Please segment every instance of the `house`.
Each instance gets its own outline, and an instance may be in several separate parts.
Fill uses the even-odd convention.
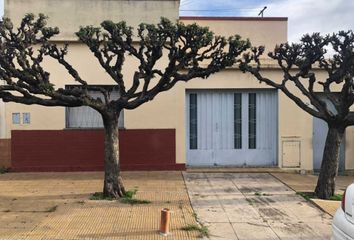
[[[170,170],[196,166],[278,167],[284,169],[312,171],[320,168],[326,125],[321,121],[312,117],[299,108],[282,93],[257,82],[251,75],[242,73],[236,68],[229,68],[206,79],[196,79],[186,83],[180,83],[168,92],[158,95],[154,100],[134,110],[124,110],[120,117],[121,157],[122,170]],[[49,25],[57,26],[64,31],[54,40],[59,44],[70,42],[68,59],[90,84],[111,86],[113,82],[99,65],[86,46],[78,42],[74,34],[81,25],[98,25],[103,19],[110,19],[114,21],[126,20],[129,25],[136,26],[141,22],[157,22],[161,16],[187,23],[196,23],[208,27],[217,34],[228,36],[237,34],[250,39],[253,45],[263,45],[271,51],[277,43],[287,42],[287,18],[279,17],[178,17],[179,1],[171,0],[145,0],[141,1],[125,0],[110,1],[76,0],[49,1],[43,0],[5,0],[5,16],[10,17],[16,24],[29,9],[33,9],[35,13],[43,12],[49,16]],[[102,123],[99,115],[87,107],[74,108],[27,106],[11,103],[0,103],[0,163],[17,171],[40,171],[101,170],[103,165],[103,138]],[[354,171],[354,128],[348,128],[342,148],[340,166],[341,171]],[[51,73],[51,80],[56,86],[67,87],[75,85],[63,68],[49,59],[45,64]],[[129,82],[137,66],[137,62],[127,59],[124,70],[125,79]],[[281,80],[281,72],[274,63],[270,62],[266,66],[267,75]],[[325,74],[318,70],[319,75]]]

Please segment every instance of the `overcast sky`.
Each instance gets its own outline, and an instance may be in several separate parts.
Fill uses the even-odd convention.
[[[288,38],[291,42],[296,41],[305,33],[319,32],[324,33],[332,33],[341,30],[354,30],[354,0],[208,0],[181,0],[180,11],[180,16],[257,16],[259,12],[264,6],[268,6],[264,13],[264,17],[288,17]]]
[[[354,30],[354,0],[207,0],[180,0],[180,16],[256,16],[263,7],[268,6],[263,15],[266,17],[272,16],[277,17],[288,17],[288,37],[291,42],[296,41],[305,33],[319,32],[324,33],[329,33],[336,32],[340,30]],[[3,0],[0,0],[0,13],[3,14]]]

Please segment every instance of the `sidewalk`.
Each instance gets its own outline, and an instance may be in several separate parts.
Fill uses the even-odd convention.
[[[268,173],[196,173],[186,172],[184,174],[186,183],[193,207],[200,221],[209,228],[210,232],[211,240],[228,240],[239,239],[256,240],[273,239],[292,240],[305,239],[318,240],[329,239],[331,234],[331,217],[297,194],[287,186],[282,183]]]
[[[314,175],[310,175],[308,174],[304,175],[292,173],[271,173],[272,175],[282,181],[290,187],[297,192],[313,192],[316,186],[318,176]],[[343,193],[347,186],[354,182],[354,176],[337,176],[336,179],[336,192],[339,193]]]
[[[93,201],[88,199],[92,193],[102,191],[103,173],[11,173],[0,175],[0,239],[130,239],[166,239],[158,234],[160,219],[160,210],[166,207],[172,210],[171,223],[172,239],[197,239],[199,233],[183,231],[179,229],[188,224],[196,224],[183,178],[181,172],[123,172],[123,178],[127,189],[138,189],[136,198],[152,201],[150,204],[134,205],[123,204],[116,201]]]
[[[314,175],[304,175],[289,173],[271,173],[272,175],[297,192],[313,192],[316,186],[318,176]],[[322,200],[316,199],[312,199],[318,206],[328,213],[333,216],[338,208],[340,207],[340,201]],[[354,182],[354,176],[336,176],[336,193],[343,194],[343,193],[347,186]]]

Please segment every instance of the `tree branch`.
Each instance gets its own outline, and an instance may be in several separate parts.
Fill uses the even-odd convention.
[[[94,99],[87,94],[87,90],[91,88],[87,84],[79,75],[78,72],[63,58],[67,53],[67,45],[60,49],[54,44],[47,41],[52,37],[60,32],[57,28],[46,27],[46,17],[41,13],[37,19],[31,14],[27,14],[22,20],[20,27],[14,32],[12,23],[9,19],[5,19],[0,24],[0,77],[5,80],[7,85],[1,86],[0,90],[1,94],[0,97],[7,101],[12,101],[27,104],[37,104],[47,106],[53,106],[56,104],[59,106],[76,106],[85,105],[90,106],[96,109],[103,109],[103,103],[98,99]],[[57,60],[60,64],[64,66],[70,75],[78,82],[85,87],[80,90],[55,89],[53,84],[50,83],[49,78],[50,74],[43,69],[42,64],[44,56],[49,56]],[[103,88],[95,87],[95,89],[101,91],[104,95],[107,104],[109,94]],[[39,46],[36,55],[32,46]],[[16,92],[15,96],[10,92]]]
[[[354,112],[349,112],[344,119],[345,125],[345,127],[350,126],[354,126]]]

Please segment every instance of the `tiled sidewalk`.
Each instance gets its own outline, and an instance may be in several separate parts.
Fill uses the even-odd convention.
[[[309,174],[304,175],[293,173],[274,173],[272,172],[271,174],[290,187],[295,191],[300,192],[313,192],[316,186],[318,176]],[[336,179],[336,192],[339,193],[343,193],[347,186],[354,182],[354,176],[337,176]]]
[[[304,175],[289,173],[272,173],[272,175],[284,183],[297,192],[313,192],[316,186],[317,180],[317,175]],[[312,201],[329,214],[333,216],[338,208],[340,207],[340,201],[321,200],[317,199],[312,199]],[[354,182],[354,176],[336,176],[336,193],[342,194],[348,185]]]
[[[132,206],[114,201],[96,201],[88,200],[90,195],[94,192],[102,191],[103,173],[85,173],[9,173],[0,176],[0,239],[130,239],[166,239],[158,234],[161,209],[165,207],[172,209],[171,229],[172,233],[169,239],[197,239],[198,232],[186,232],[179,229],[183,226],[196,223],[182,176],[180,172],[125,172],[123,175],[125,183],[127,189],[139,189],[135,198],[149,200],[150,204]]]

